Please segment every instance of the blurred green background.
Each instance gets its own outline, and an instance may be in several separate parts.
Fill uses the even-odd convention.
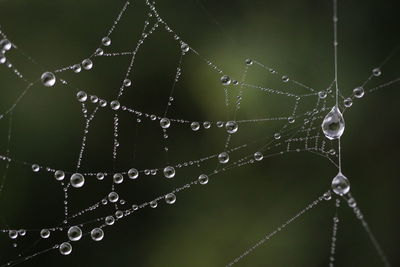
[[[215,175],[205,187],[196,186],[177,195],[177,203],[171,206],[160,203],[157,209],[144,209],[111,227],[106,228],[104,241],[95,243],[87,237],[73,244],[73,253],[65,258],[56,251],[22,262],[24,266],[224,266],[265,235],[272,231],[328,189],[337,169],[324,158],[310,153],[287,153]],[[246,58],[253,58],[319,90],[327,88],[333,79],[332,18],[331,0],[321,1],[170,0],[157,2],[158,11],[177,34],[203,57],[208,58],[234,78],[240,79]],[[399,85],[393,85],[356,101],[345,114],[346,130],[342,139],[343,153],[343,172],[350,180],[353,194],[371,228],[393,265],[398,266],[399,219],[398,206],[399,166]],[[108,30],[125,1],[54,1],[0,0],[0,27],[19,48],[8,53],[9,58],[28,80],[36,80],[43,72],[78,63],[92,53]],[[78,74],[67,72],[61,74],[71,85],[45,88],[39,84],[32,87],[14,111],[10,157],[58,169],[74,170],[78,157],[84,121],[73,88],[78,88],[110,100],[115,97],[130,61],[130,57],[95,58],[93,70]],[[339,1],[339,86],[344,96],[350,95],[353,88],[363,82],[399,42],[398,1]],[[187,125],[173,125],[168,133],[169,157],[165,157],[163,138],[158,124],[144,119],[138,124],[134,116],[120,113],[120,150],[115,169],[124,171],[133,166],[139,169],[160,167],[200,158],[223,150],[226,134],[213,125],[211,129],[193,133]],[[0,229],[14,228],[39,229],[56,225],[63,220],[63,190],[50,174],[44,171],[33,173],[28,165],[11,164],[0,200]],[[241,261],[237,266],[328,266],[334,201],[322,203]],[[179,45],[160,27],[144,44],[138,54],[132,76],[133,83],[121,100],[122,104],[152,114],[162,114],[165,108],[180,55]],[[231,118],[224,105],[224,93],[218,77],[200,58],[190,53],[183,59],[182,78],[175,91],[173,105],[168,114],[174,118],[203,121],[227,120]],[[335,266],[383,266],[361,225],[344,202],[339,211],[340,216]],[[199,174],[212,172],[218,164],[212,160],[199,167],[178,169],[175,179],[168,180],[159,175],[124,182],[118,189],[121,196],[131,204],[148,201],[195,179]],[[112,171],[113,113],[106,109],[99,111],[89,130],[87,148],[83,157],[82,171]],[[286,97],[275,97],[253,90],[245,90],[238,118],[247,119],[288,116],[294,104]],[[133,1],[112,36],[112,45],[106,52],[133,51],[148,13],[142,0]],[[35,244],[39,232],[33,231],[17,240],[17,249],[5,233],[0,235],[0,263],[37,252],[65,240],[65,232]],[[109,192],[111,183],[110,177],[101,183],[88,178],[83,189],[70,191],[70,213],[75,212],[96,202]],[[232,139],[231,147],[270,136],[282,126],[282,122],[243,124]],[[23,90],[25,84],[4,66],[0,64],[0,111],[6,110]],[[400,56],[395,56],[382,70],[382,76],[370,82],[367,89],[398,77]],[[265,72],[249,72],[250,83],[287,91],[278,80]],[[7,117],[0,121],[0,154],[5,155],[7,141],[8,121]],[[76,221],[80,223],[112,213],[111,207],[102,207]],[[239,151],[231,157],[234,161],[247,154]],[[0,161],[2,173],[6,163]],[[309,109],[314,102],[306,103]]]

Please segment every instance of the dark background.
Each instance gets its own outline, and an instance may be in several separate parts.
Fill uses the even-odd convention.
[[[304,153],[288,153],[218,174],[204,187],[197,186],[178,194],[176,204],[171,206],[160,203],[157,209],[144,209],[111,227],[106,228],[104,241],[95,243],[87,237],[73,244],[73,253],[66,258],[55,251],[27,260],[20,266],[223,266],[277,227],[327,190],[338,170],[322,156]],[[246,57],[253,58],[315,88],[325,89],[333,81],[332,1],[248,1],[170,0],[157,3],[158,11],[175,31],[204,57],[210,59],[233,77],[240,78]],[[399,264],[398,251],[399,119],[399,85],[393,85],[356,101],[345,114],[346,130],[342,140],[344,174],[351,180],[352,192],[372,230],[394,266]],[[30,80],[35,80],[44,72],[77,63],[92,53],[108,30],[125,1],[43,1],[1,0],[0,5],[0,24],[2,29],[19,48],[8,53],[14,65]],[[61,75],[73,85],[45,88],[37,83],[14,111],[10,157],[41,165],[68,170],[74,169],[80,148],[83,122],[73,86],[111,100],[119,88],[130,59],[126,57],[96,58],[93,70],[75,74],[67,71]],[[343,95],[348,96],[354,87],[361,84],[399,42],[398,1],[339,1],[339,86]],[[0,229],[39,229],[56,225],[63,220],[63,190],[48,172],[33,173],[28,166],[11,163],[0,201]],[[241,261],[237,266],[328,266],[334,201],[322,203]],[[140,50],[133,74],[134,83],[122,98],[121,104],[159,115],[164,111],[180,53],[179,46],[163,31],[159,29]],[[169,113],[171,117],[202,121],[227,120],[223,91],[216,75],[200,59],[192,54],[184,58],[182,80],[176,90],[174,105]],[[140,169],[166,166],[164,143],[158,124],[144,119],[139,125],[134,117],[121,112],[121,150],[115,169],[126,170],[133,165]],[[361,225],[344,202],[339,211],[340,219],[337,241],[336,266],[383,266]],[[194,133],[185,126],[177,125],[169,130],[170,164],[199,158],[222,151],[226,134],[214,127]],[[143,203],[195,179],[200,173],[213,171],[217,162],[208,162],[200,168],[194,167],[178,170],[175,179],[167,180],[160,175],[126,182],[118,190],[128,203]],[[112,113],[107,109],[99,112],[90,129],[82,167],[84,171],[112,171]],[[113,44],[108,51],[131,51],[135,46],[147,12],[142,1],[136,0],[128,9],[112,37]],[[287,115],[292,107],[287,98],[273,98],[255,91],[245,92],[239,118],[261,118]],[[26,237],[17,238],[17,248],[4,232],[0,237],[0,264],[16,259],[21,251],[26,256],[64,241],[66,232],[32,245],[39,235],[37,231],[29,231]],[[78,211],[99,200],[109,192],[111,182],[109,178],[101,183],[88,179],[83,189],[70,191],[70,212]],[[2,65],[0,69],[0,112],[9,107],[24,88],[24,83]],[[232,142],[232,147],[271,135],[282,125],[277,122],[242,125]],[[367,89],[398,77],[400,56],[396,56],[382,69],[383,75],[368,84]],[[102,207],[76,221],[80,223],[113,213],[113,209]],[[1,154],[6,152],[8,117],[0,120]],[[276,81],[252,74],[252,83],[275,88]],[[233,160],[247,154],[239,152]],[[23,55],[29,55],[36,63],[31,62]],[[0,162],[2,172],[6,163]]]

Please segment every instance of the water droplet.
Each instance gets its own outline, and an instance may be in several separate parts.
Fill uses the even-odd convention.
[[[365,92],[364,91],[363,87],[358,87],[354,89],[353,92],[354,96],[357,98],[361,98],[363,97]]]
[[[123,182],[124,178],[122,174],[120,173],[115,173],[113,176],[113,182],[116,184],[121,184]]]
[[[218,121],[216,124],[216,125],[218,128],[222,128],[224,125],[225,124],[221,121]]]
[[[91,236],[92,240],[97,241],[101,241],[103,239],[104,235],[104,233],[102,229],[100,228],[94,228],[91,232]]]
[[[254,159],[257,161],[261,161],[263,158],[263,154],[260,152],[255,152],[254,155]]]
[[[274,136],[275,139],[278,140],[281,138],[281,134],[279,133],[275,133]]]
[[[113,225],[115,222],[115,220],[113,216],[107,216],[105,219],[105,224],[111,226],[109,225]]]
[[[285,81],[285,83],[289,81],[289,77],[287,76],[282,76],[282,78],[281,78],[284,83]]]
[[[164,129],[165,129],[169,128],[171,123],[169,119],[167,118],[162,118],[160,121],[160,126]]]
[[[18,232],[15,230],[9,230],[9,232],[8,233],[10,238],[12,239],[16,239],[18,236]]]
[[[112,102],[111,100],[110,107],[114,110],[118,110],[120,108],[120,104],[119,101],[115,100],[113,100]]]
[[[0,42],[0,50],[5,51],[9,51],[12,47],[12,45],[10,41],[6,39],[2,39]]]
[[[58,170],[54,173],[54,175],[55,179],[59,181],[61,181],[65,178],[65,174],[64,171]]]
[[[152,208],[156,208],[158,205],[157,201],[154,200],[150,202],[150,207]]]
[[[245,62],[246,65],[251,66],[253,64],[253,60],[249,59],[246,59]]]
[[[26,234],[26,230],[24,229],[20,229],[18,232],[19,235],[21,236],[25,236]]]
[[[72,66],[72,70],[76,73],[82,72],[81,71],[81,65],[80,64],[76,64]]]
[[[205,174],[201,174],[198,178],[199,183],[202,185],[204,185],[208,183],[209,179],[207,175]]]
[[[190,48],[186,43],[182,43],[181,46],[182,53],[183,52],[185,53],[188,52]]]
[[[175,194],[171,193],[169,193],[165,196],[165,200],[167,204],[174,204],[176,202],[176,198]]]
[[[350,184],[348,180],[343,174],[339,172],[333,179],[332,182],[332,189],[336,194],[341,196],[347,194],[350,190]]]
[[[381,71],[380,68],[375,68],[372,70],[372,74],[376,77],[380,76],[381,75]]]
[[[138,178],[139,173],[137,169],[133,168],[131,168],[128,172],[128,176],[130,179],[134,179]]]
[[[200,124],[197,122],[192,122],[190,126],[193,131],[198,131],[200,128]]]
[[[293,116],[289,116],[291,117],[288,117],[288,122],[291,124],[295,122],[295,118]]]
[[[0,52],[0,64],[4,64],[6,62],[6,58],[4,54]]]
[[[50,87],[54,86],[56,82],[56,78],[54,74],[51,72],[44,72],[41,76],[41,80],[44,86],[49,87]]]
[[[331,191],[327,191],[329,192],[324,193],[323,197],[325,201],[326,199],[328,202],[331,198]]]
[[[203,126],[205,129],[209,129],[211,127],[211,123],[207,121],[205,121],[204,123],[203,121]]]
[[[99,48],[97,50],[96,48],[95,54],[98,56],[102,56],[104,53],[103,49]]]
[[[318,96],[320,99],[324,99],[328,96],[327,95],[326,91],[322,91],[318,92]]]
[[[82,91],[79,91],[76,96],[77,96],[78,101],[81,102],[85,102],[87,100],[87,96],[86,92]]]
[[[99,102],[100,107],[106,107],[107,105],[107,101],[102,99],[100,99]]]
[[[33,172],[38,172],[40,170],[40,166],[37,164],[33,164],[31,167]]]
[[[227,152],[223,152],[218,155],[218,160],[220,163],[225,164],[229,162],[229,154]]]
[[[238,124],[234,121],[228,121],[225,126],[228,133],[232,134],[237,132],[238,128]]]
[[[93,65],[93,62],[89,59],[84,59],[82,62],[82,66],[85,70],[89,70],[92,69]]]
[[[79,241],[81,239],[82,235],[82,230],[77,226],[74,226],[70,227],[67,234],[69,239],[72,241]]]
[[[175,175],[175,171],[174,167],[170,166],[168,166],[164,168],[163,173],[164,171],[164,176],[167,178],[173,178]]]
[[[337,139],[341,137],[345,129],[345,122],[342,114],[337,106],[334,106],[331,110],[325,117],[323,121],[321,126],[324,134],[328,139],[332,140]]]
[[[41,238],[46,239],[50,237],[50,231],[47,229],[42,229],[40,232],[40,234]]]
[[[105,46],[110,46],[111,44],[111,39],[110,38],[106,36],[107,37],[103,37],[102,40],[102,44]]]
[[[354,101],[350,98],[345,98],[343,102],[344,106],[348,108],[352,106],[353,102]]]
[[[108,200],[112,203],[116,203],[118,201],[119,197],[118,193],[114,192],[110,192],[108,195]]]
[[[221,80],[222,84],[225,85],[230,85],[231,83],[231,78],[227,75],[223,75],[220,80]]]
[[[129,79],[124,79],[123,84],[125,87],[130,87],[131,85],[131,80]]]
[[[62,255],[67,255],[71,254],[72,250],[72,246],[69,242],[65,242],[63,243],[59,246],[59,250]]]
[[[85,179],[83,175],[79,173],[76,173],[72,174],[72,175],[70,179],[70,183],[73,187],[78,188],[82,187],[84,185],[85,181]]]

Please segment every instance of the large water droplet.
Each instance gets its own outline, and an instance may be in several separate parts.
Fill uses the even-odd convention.
[[[345,122],[342,114],[337,106],[334,106],[331,110],[325,117],[322,123],[322,129],[324,134],[328,139],[332,140],[337,139],[341,137],[344,131],[345,127]]]
[[[336,194],[341,196],[347,194],[350,190],[350,184],[347,178],[340,172],[333,178],[332,182],[331,187],[332,185],[332,189]]]
[[[74,173],[74,175],[73,173],[70,179],[70,183],[73,187],[78,188],[82,187],[84,185],[85,181],[84,176],[82,174],[78,173]]]

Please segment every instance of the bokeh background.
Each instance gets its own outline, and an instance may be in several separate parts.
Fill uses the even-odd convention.
[[[73,253],[67,258],[54,251],[23,262],[21,266],[223,266],[296,213],[328,189],[337,169],[324,158],[310,153],[289,153],[218,174],[204,187],[198,186],[177,195],[177,203],[171,206],[161,203],[157,209],[144,209],[111,227],[106,228],[104,241],[95,243],[87,237],[73,244]],[[157,2],[159,12],[174,30],[202,56],[210,59],[233,77],[240,78],[246,58],[253,58],[315,88],[324,89],[333,81],[332,4],[330,0],[318,1],[171,0]],[[398,220],[399,152],[399,85],[393,85],[357,100],[345,114],[346,130],[342,139],[343,151],[343,172],[351,180],[352,192],[373,232],[394,266],[399,264],[398,250],[399,236]],[[20,49],[9,52],[9,59],[30,80],[36,80],[43,72],[80,62],[94,51],[123,5],[125,1],[53,1],[1,0],[0,5],[0,24],[2,29]],[[84,122],[73,86],[112,100],[119,88],[130,59],[126,57],[96,58],[93,70],[80,73],[62,73],[63,77],[70,82],[71,88],[58,84],[50,89],[36,84],[17,107],[13,116],[10,157],[58,169],[73,170],[77,162]],[[362,83],[399,42],[398,1],[339,1],[339,84],[343,95],[350,95],[353,88]],[[11,164],[0,200],[0,228],[39,229],[56,225],[63,219],[63,190],[50,174],[45,172],[33,173],[28,165]],[[322,203],[241,261],[237,266],[327,266],[330,248],[334,202]],[[159,115],[164,111],[179,58],[179,46],[159,28],[139,52],[133,73],[133,84],[121,100],[122,104]],[[182,80],[176,89],[174,104],[169,113],[171,117],[202,121],[226,120],[229,116],[224,105],[224,95],[218,76],[195,55],[187,55],[182,65]],[[126,170],[133,165],[139,169],[166,166],[164,143],[158,124],[147,120],[137,123],[135,117],[121,113],[121,148],[115,169]],[[336,266],[383,266],[361,225],[344,202],[339,211],[340,219],[337,241]],[[173,125],[168,140],[170,163],[193,160],[222,150],[226,134],[214,127],[194,133],[186,127]],[[176,178],[168,180],[159,175],[126,182],[117,190],[128,203],[140,203],[150,200],[192,180],[201,173],[209,173],[217,166],[215,161],[201,166],[177,170]],[[108,109],[99,112],[90,129],[82,166],[83,171],[112,171],[112,114]],[[133,51],[140,34],[147,11],[142,0],[138,0],[128,9],[112,37],[113,44],[108,51]],[[275,98],[253,91],[245,91],[239,118],[255,118],[287,116],[292,107],[287,98]],[[6,233],[0,235],[0,264],[16,258],[21,253],[26,256],[66,240],[64,232],[37,243],[39,231],[29,231],[26,237],[18,237],[16,249]],[[104,197],[110,190],[110,177],[101,183],[88,179],[83,189],[70,191],[70,212],[78,211]],[[6,110],[23,90],[25,84],[2,65],[0,69],[0,111]],[[270,136],[282,125],[278,122],[243,125],[231,141],[233,146]],[[398,77],[400,56],[395,57],[382,69],[383,75],[367,84],[369,88]],[[283,85],[267,75],[257,71],[252,77],[254,83],[273,88]],[[2,156],[6,152],[8,117],[0,120],[0,148]],[[74,222],[80,223],[112,213],[112,208],[102,207]],[[5,163],[1,162],[0,171],[4,171]]]

